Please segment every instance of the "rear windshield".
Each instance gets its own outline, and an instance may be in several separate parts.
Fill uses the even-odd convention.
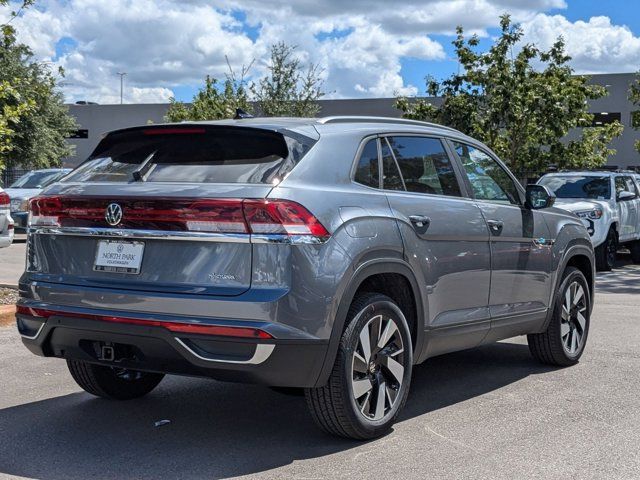
[[[164,182],[277,184],[313,146],[314,140],[294,133],[281,133],[273,131],[242,127],[221,127],[178,126],[174,127],[152,127],[119,132],[109,135],[101,142],[88,160],[82,164],[66,178],[65,182],[131,182],[135,181]]]
[[[12,184],[10,188],[23,188],[28,189],[43,188],[54,182],[64,176],[65,172],[37,171],[33,171],[24,175]]]
[[[572,175],[563,176],[559,175],[547,176],[541,178],[538,183],[547,187],[554,192],[558,198],[608,199],[611,197],[610,181],[609,177]]]

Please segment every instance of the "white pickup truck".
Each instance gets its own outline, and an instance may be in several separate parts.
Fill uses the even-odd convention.
[[[548,187],[557,197],[555,204],[556,207],[572,212],[582,219],[589,232],[596,254],[596,269],[601,270],[610,270],[614,267],[618,248],[623,245],[629,248],[634,262],[640,263],[640,190],[636,174],[631,172],[589,171],[573,171],[569,172],[548,173],[539,179],[538,184]]]

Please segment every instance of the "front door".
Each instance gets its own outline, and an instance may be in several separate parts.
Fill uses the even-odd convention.
[[[491,155],[477,147],[459,142],[451,142],[462,163],[478,206],[482,211],[491,236],[491,288],[489,305],[493,328],[502,330],[501,336],[507,336],[505,331],[512,327],[516,333],[522,329],[522,322],[535,322],[544,317],[550,302],[552,251],[553,240],[541,213],[524,207],[523,200],[514,180],[507,172]]]
[[[395,136],[381,139],[383,183],[390,205],[395,214],[404,241],[406,259],[421,276],[420,280],[427,294],[428,311],[423,325],[429,332],[423,357],[478,345],[488,332],[490,325],[488,306],[490,279],[490,264],[489,235],[480,209],[471,199],[463,198],[461,184],[441,139],[415,136]]]
[[[619,175],[614,178],[616,197],[616,204],[620,221],[619,231],[618,232],[620,241],[625,241],[635,239],[638,228],[638,194],[634,182],[630,176]],[[620,194],[624,192],[630,193],[634,197],[620,198]]]

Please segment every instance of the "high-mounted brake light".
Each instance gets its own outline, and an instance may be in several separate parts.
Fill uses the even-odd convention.
[[[330,235],[323,225],[303,206],[295,202],[287,200],[241,199],[191,199],[169,198],[130,198],[78,197],[52,196],[34,198],[30,203],[30,226],[57,227],[82,227],[172,231],[184,231],[229,234],[279,235],[294,236],[311,236],[325,241]],[[122,211],[121,220],[115,225],[107,224],[105,216],[107,206],[116,202]]]
[[[187,134],[203,134],[207,131],[203,128],[155,128],[153,129],[147,129],[143,130],[143,135],[164,135]]]
[[[70,312],[59,311],[21,306],[16,306],[16,314],[45,319],[54,316],[58,316],[76,318],[80,318],[97,321],[155,327],[161,327],[175,333],[198,334],[231,337],[263,339],[270,339],[274,338],[271,334],[258,328],[212,325],[193,323],[183,323],[126,317],[99,315]]]
[[[0,208],[4,207],[8,207],[10,204],[10,199],[9,195],[5,192],[0,192]]]

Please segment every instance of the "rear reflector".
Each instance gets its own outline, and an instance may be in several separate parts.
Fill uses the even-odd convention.
[[[9,195],[5,192],[0,192],[0,207],[9,207],[10,203],[10,199]]]
[[[144,197],[137,199],[50,196],[33,198],[30,203],[30,226],[77,227],[112,227],[122,229],[132,229],[240,234],[264,234],[298,235],[328,238],[329,234],[322,224],[302,205],[288,200],[152,198]],[[106,214],[107,206],[114,203],[120,206],[122,213],[120,221],[114,225],[107,223]]]
[[[54,316],[81,318],[89,320],[153,327],[161,327],[173,332],[191,334],[201,334],[217,336],[262,339],[271,339],[275,337],[264,331],[256,328],[210,325],[193,323],[184,323],[163,321],[135,318],[110,316],[87,314],[83,314],[72,312],[66,312],[20,306],[16,306],[16,314],[45,319]]]

